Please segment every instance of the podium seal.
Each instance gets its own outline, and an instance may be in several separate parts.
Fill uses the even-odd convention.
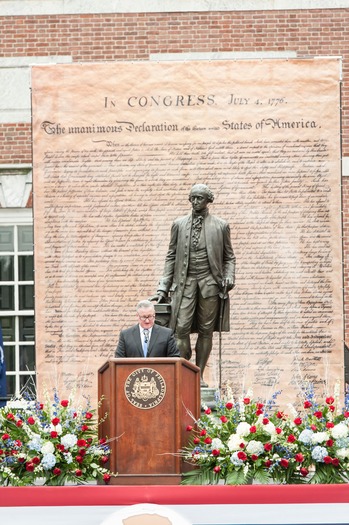
[[[166,384],[164,378],[156,370],[149,368],[140,368],[133,371],[127,378],[125,382],[124,389],[125,395],[128,401],[134,406],[140,409],[150,409],[155,407],[160,404],[164,397],[166,392]]]

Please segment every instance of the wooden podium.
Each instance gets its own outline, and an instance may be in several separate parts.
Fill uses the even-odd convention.
[[[114,358],[109,360],[98,370],[98,386],[99,398],[104,397],[99,410],[100,419],[107,412],[108,416],[99,428],[100,436],[107,436],[111,441],[110,470],[119,474],[111,478],[111,484],[126,485],[179,484],[181,480],[181,473],[189,468],[179,456],[178,451],[187,444],[189,435],[186,429],[188,425],[193,425],[193,417],[197,420],[200,416],[200,369],[183,358]]]

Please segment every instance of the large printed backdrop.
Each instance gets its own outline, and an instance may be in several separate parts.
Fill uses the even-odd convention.
[[[293,401],[302,383],[310,381],[317,387],[331,388],[337,379],[343,379],[343,324],[341,231],[339,59],[288,60],[107,63],[32,67],[34,182],[36,335],[39,386],[53,382],[66,392],[75,386],[95,396],[98,369],[114,352],[120,329],[136,322],[135,304],[155,293],[163,268],[172,220],[191,211],[187,196],[193,183],[208,183],[216,196],[210,212],[229,221],[237,260],[236,287],[231,294],[231,332],[222,335],[222,384],[230,382],[236,390],[253,385],[255,395],[266,397],[279,388]],[[206,373],[210,386],[218,385],[218,336]]]

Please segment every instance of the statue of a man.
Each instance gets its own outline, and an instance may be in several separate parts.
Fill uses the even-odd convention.
[[[177,343],[181,356],[187,359],[191,358],[190,333],[198,333],[196,345],[196,365],[201,369],[201,386],[206,386],[203,380],[203,373],[212,349],[213,331],[229,331],[229,299],[227,293],[234,287],[235,277],[235,257],[230,238],[230,228],[227,222],[209,213],[208,204],[214,201],[214,195],[205,184],[196,184],[190,189],[189,200],[192,205],[192,214],[176,219],[172,226],[170,242],[165,262],[164,272],[157,291],[158,302],[165,301],[169,293],[171,297],[171,315],[169,325],[174,331]]]

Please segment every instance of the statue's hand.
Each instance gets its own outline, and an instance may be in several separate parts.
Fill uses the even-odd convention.
[[[156,302],[157,304],[165,301],[167,297],[167,294],[164,292],[159,292],[153,296],[148,298],[148,300],[152,302]]]
[[[235,284],[230,278],[225,278],[224,280],[223,278],[221,285],[223,290],[227,292],[228,292],[234,288]]]

